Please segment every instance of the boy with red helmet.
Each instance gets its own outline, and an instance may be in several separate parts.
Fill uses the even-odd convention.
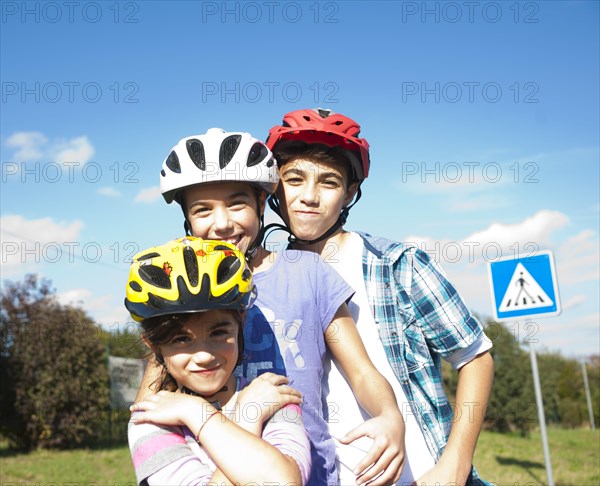
[[[282,124],[272,128],[266,143],[277,158],[280,174],[280,186],[270,205],[282,218],[291,234],[291,247],[316,252],[332,265],[356,291],[349,304],[359,332],[373,362],[392,385],[406,424],[406,462],[399,484],[471,484],[484,484],[472,466],[472,459],[489,398],[493,377],[493,361],[488,351],[491,346],[480,323],[471,315],[454,287],[447,280],[438,265],[417,248],[361,233],[347,232],[343,227],[349,210],[360,196],[360,185],[369,173],[369,144],[359,136],[361,127],[352,119],[328,110],[296,110],[285,115]],[[351,395],[344,378],[334,365],[324,380],[328,403],[337,405],[336,423],[329,422],[334,437],[340,425],[347,429],[362,421],[362,410],[348,399]],[[447,359],[458,371],[457,408],[461,411],[454,416],[452,408],[443,391],[440,358]],[[355,478],[351,474],[354,459],[350,448],[341,446],[337,450],[342,484],[352,484]]]

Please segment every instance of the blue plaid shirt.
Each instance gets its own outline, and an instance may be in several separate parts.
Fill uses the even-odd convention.
[[[482,326],[470,313],[456,290],[446,278],[436,263],[424,252],[419,249],[359,232],[364,242],[362,262],[364,279],[370,306],[389,362],[404,391],[430,451],[437,462],[445,447],[452,423],[453,413],[452,408],[443,390],[440,358],[467,347],[479,338],[483,332]],[[469,484],[489,484],[479,478],[474,469]]]

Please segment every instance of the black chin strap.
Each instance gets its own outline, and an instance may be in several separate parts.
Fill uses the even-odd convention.
[[[259,209],[259,230],[257,236],[247,250],[245,256],[248,264],[252,258],[256,256],[259,248],[262,244],[266,229],[264,223],[264,215],[261,215]]]
[[[310,245],[321,242],[333,234],[346,223],[350,210],[358,201],[362,194],[359,184],[355,200],[348,206],[343,208],[337,221],[323,234],[317,238],[312,240],[304,240],[297,237],[287,225],[278,223],[271,223],[264,228],[263,235],[268,231],[267,238],[273,231],[283,230],[289,234],[288,239],[289,244],[292,245],[296,243]],[[279,201],[275,195],[275,193],[268,198],[269,207],[282,219],[281,211]]]

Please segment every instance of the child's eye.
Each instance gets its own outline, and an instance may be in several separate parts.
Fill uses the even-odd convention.
[[[221,328],[217,328],[210,331],[210,338],[221,341],[219,340],[226,340],[235,335],[236,331],[235,329],[231,329],[227,327],[223,327]]]
[[[171,343],[186,343],[190,341],[190,340],[189,336],[183,335],[179,335],[181,336],[176,336],[176,337],[172,339]]]
[[[246,206],[247,206],[247,202],[244,200],[235,200],[237,201],[233,201],[230,203],[230,207],[235,208],[233,209],[242,208]]]
[[[218,330],[213,330],[210,335],[212,336],[210,337],[220,337],[225,336],[231,334],[228,330],[224,329],[216,329]]]
[[[192,215],[199,216],[205,215],[209,213],[210,211],[210,209],[209,208],[201,207],[195,207],[191,212]]]

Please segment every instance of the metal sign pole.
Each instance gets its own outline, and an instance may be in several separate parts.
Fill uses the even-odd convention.
[[[592,405],[587,374],[586,364],[583,358],[581,361],[584,384],[586,395],[590,424],[591,430],[594,431],[595,429],[595,423]]]
[[[110,348],[108,340],[105,348],[106,350],[106,357],[108,376],[109,397],[108,410],[108,434],[109,444],[112,444],[112,416],[111,393],[111,387],[112,385],[110,377]]]
[[[488,267],[490,280],[494,313],[496,320],[506,320],[529,316],[541,317],[561,314],[560,299],[552,251],[540,251],[536,255],[519,258],[505,258],[494,262],[490,262]],[[533,343],[529,342],[531,361],[539,422],[545,461],[548,485],[553,486],[552,469],[547,437],[544,410],[536,356]]]
[[[547,437],[545,418],[541,388],[539,380],[539,375],[536,356],[533,343],[529,343],[534,384],[537,406],[539,422],[545,461],[547,480],[548,486],[554,486],[553,482],[552,469]]]

